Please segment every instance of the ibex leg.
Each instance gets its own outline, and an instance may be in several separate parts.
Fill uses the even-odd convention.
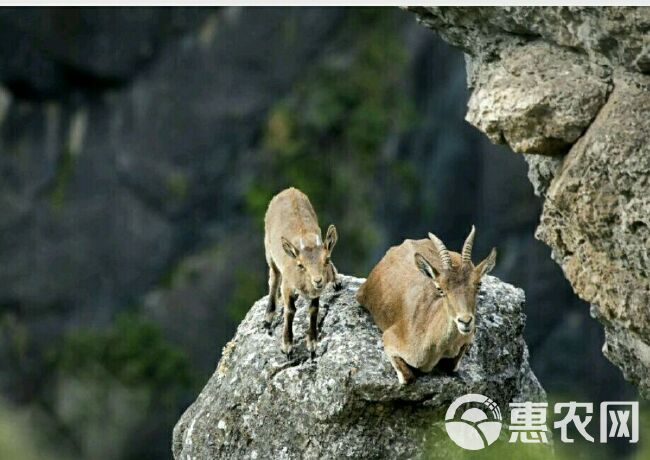
[[[272,261],[269,264],[269,279],[268,283],[269,287],[268,301],[265,315],[264,326],[271,334],[271,324],[275,313],[279,284],[279,280],[280,276],[279,271]]]
[[[295,304],[297,297],[288,290],[283,288],[284,310],[284,326],[282,346],[282,350],[290,360],[292,354],[293,342],[293,321],[296,309]]]
[[[309,311],[309,328],[307,332],[306,340],[307,348],[310,353],[311,360],[315,357],[316,347],[317,349],[318,331],[318,322],[319,302],[320,298],[315,298],[311,300]]]

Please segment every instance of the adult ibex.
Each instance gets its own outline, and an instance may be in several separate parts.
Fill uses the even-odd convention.
[[[315,354],[318,336],[317,325],[320,295],[327,284],[336,281],[336,270],[330,259],[332,251],[337,241],[337,232],[334,225],[330,225],[323,241],[316,214],[307,196],[296,188],[289,188],[277,194],[271,201],[265,216],[265,252],[269,270],[269,297],[264,324],[269,330],[275,311],[277,294],[281,292],[284,304],[284,327],[282,349],[290,358],[293,345],[293,333],[292,329],[296,301],[299,294],[310,300],[309,314],[310,318],[306,339],[307,348],[313,358]]]
[[[463,245],[462,254],[448,251],[440,239],[429,232],[429,239],[415,240],[405,240],[401,245],[392,247],[375,267],[357,293],[358,302],[369,310],[375,322],[383,332],[384,349],[396,372],[400,383],[404,384],[413,380],[415,376],[411,367],[429,373],[440,361],[440,366],[455,371],[473,339],[475,328],[476,297],[480,286],[480,279],[493,268],[496,260],[496,249],[492,249],[488,257],[475,267],[471,260],[475,231],[474,225]]]

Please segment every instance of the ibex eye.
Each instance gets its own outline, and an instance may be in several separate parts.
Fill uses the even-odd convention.
[[[444,292],[440,287],[436,287],[438,295],[442,297],[444,297],[445,296]]]
[[[299,269],[303,270],[305,268],[303,264],[299,263],[297,265]]]

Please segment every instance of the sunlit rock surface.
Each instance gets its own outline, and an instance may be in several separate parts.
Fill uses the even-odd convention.
[[[522,312],[524,292],[491,276],[485,277],[478,300],[477,333],[470,354],[464,359],[457,375],[447,375],[436,372],[419,377],[413,385],[400,386],[382,347],[381,335],[368,314],[355,300],[355,294],[363,279],[344,276],[342,291],[328,290],[321,300],[323,305],[320,312],[321,336],[316,359],[311,362],[302,333],[307,327],[307,310],[303,299],[299,301],[294,327],[296,349],[294,359],[289,362],[278,347],[282,329],[281,314],[276,315],[272,337],[261,328],[267,299],[256,302],[225,349],[216,371],[197,399],[181,418],[174,430],[173,449],[175,459],[250,458],[392,458],[416,457],[422,454],[444,456],[444,452],[433,449],[443,431],[444,411],[453,399],[467,393],[480,393],[495,399],[504,412],[509,402],[520,400],[544,400],[545,394],[528,364],[528,351],[522,336],[525,318]]]

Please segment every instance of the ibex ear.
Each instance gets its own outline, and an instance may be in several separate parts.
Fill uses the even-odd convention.
[[[496,260],[497,253],[496,248],[493,248],[490,253],[475,269],[479,276],[480,277],[490,272],[494,268]]]
[[[435,277],[439,274],[432,265],[419,253],[415,253],[415,263],[418,269],[426,276],[435,280]]]
[[[336,244],[338,239],[338,236],[336,228],[332,223],[328,228],[326,235],[325,242],[325,246],[329,253],[330,252],[331,252]]]
[[[299,254],[299,252],[297,248],[288,240],[285,237],[281,237],[282,245],[283,248],[286,254],[293,258],[297,258]]]

